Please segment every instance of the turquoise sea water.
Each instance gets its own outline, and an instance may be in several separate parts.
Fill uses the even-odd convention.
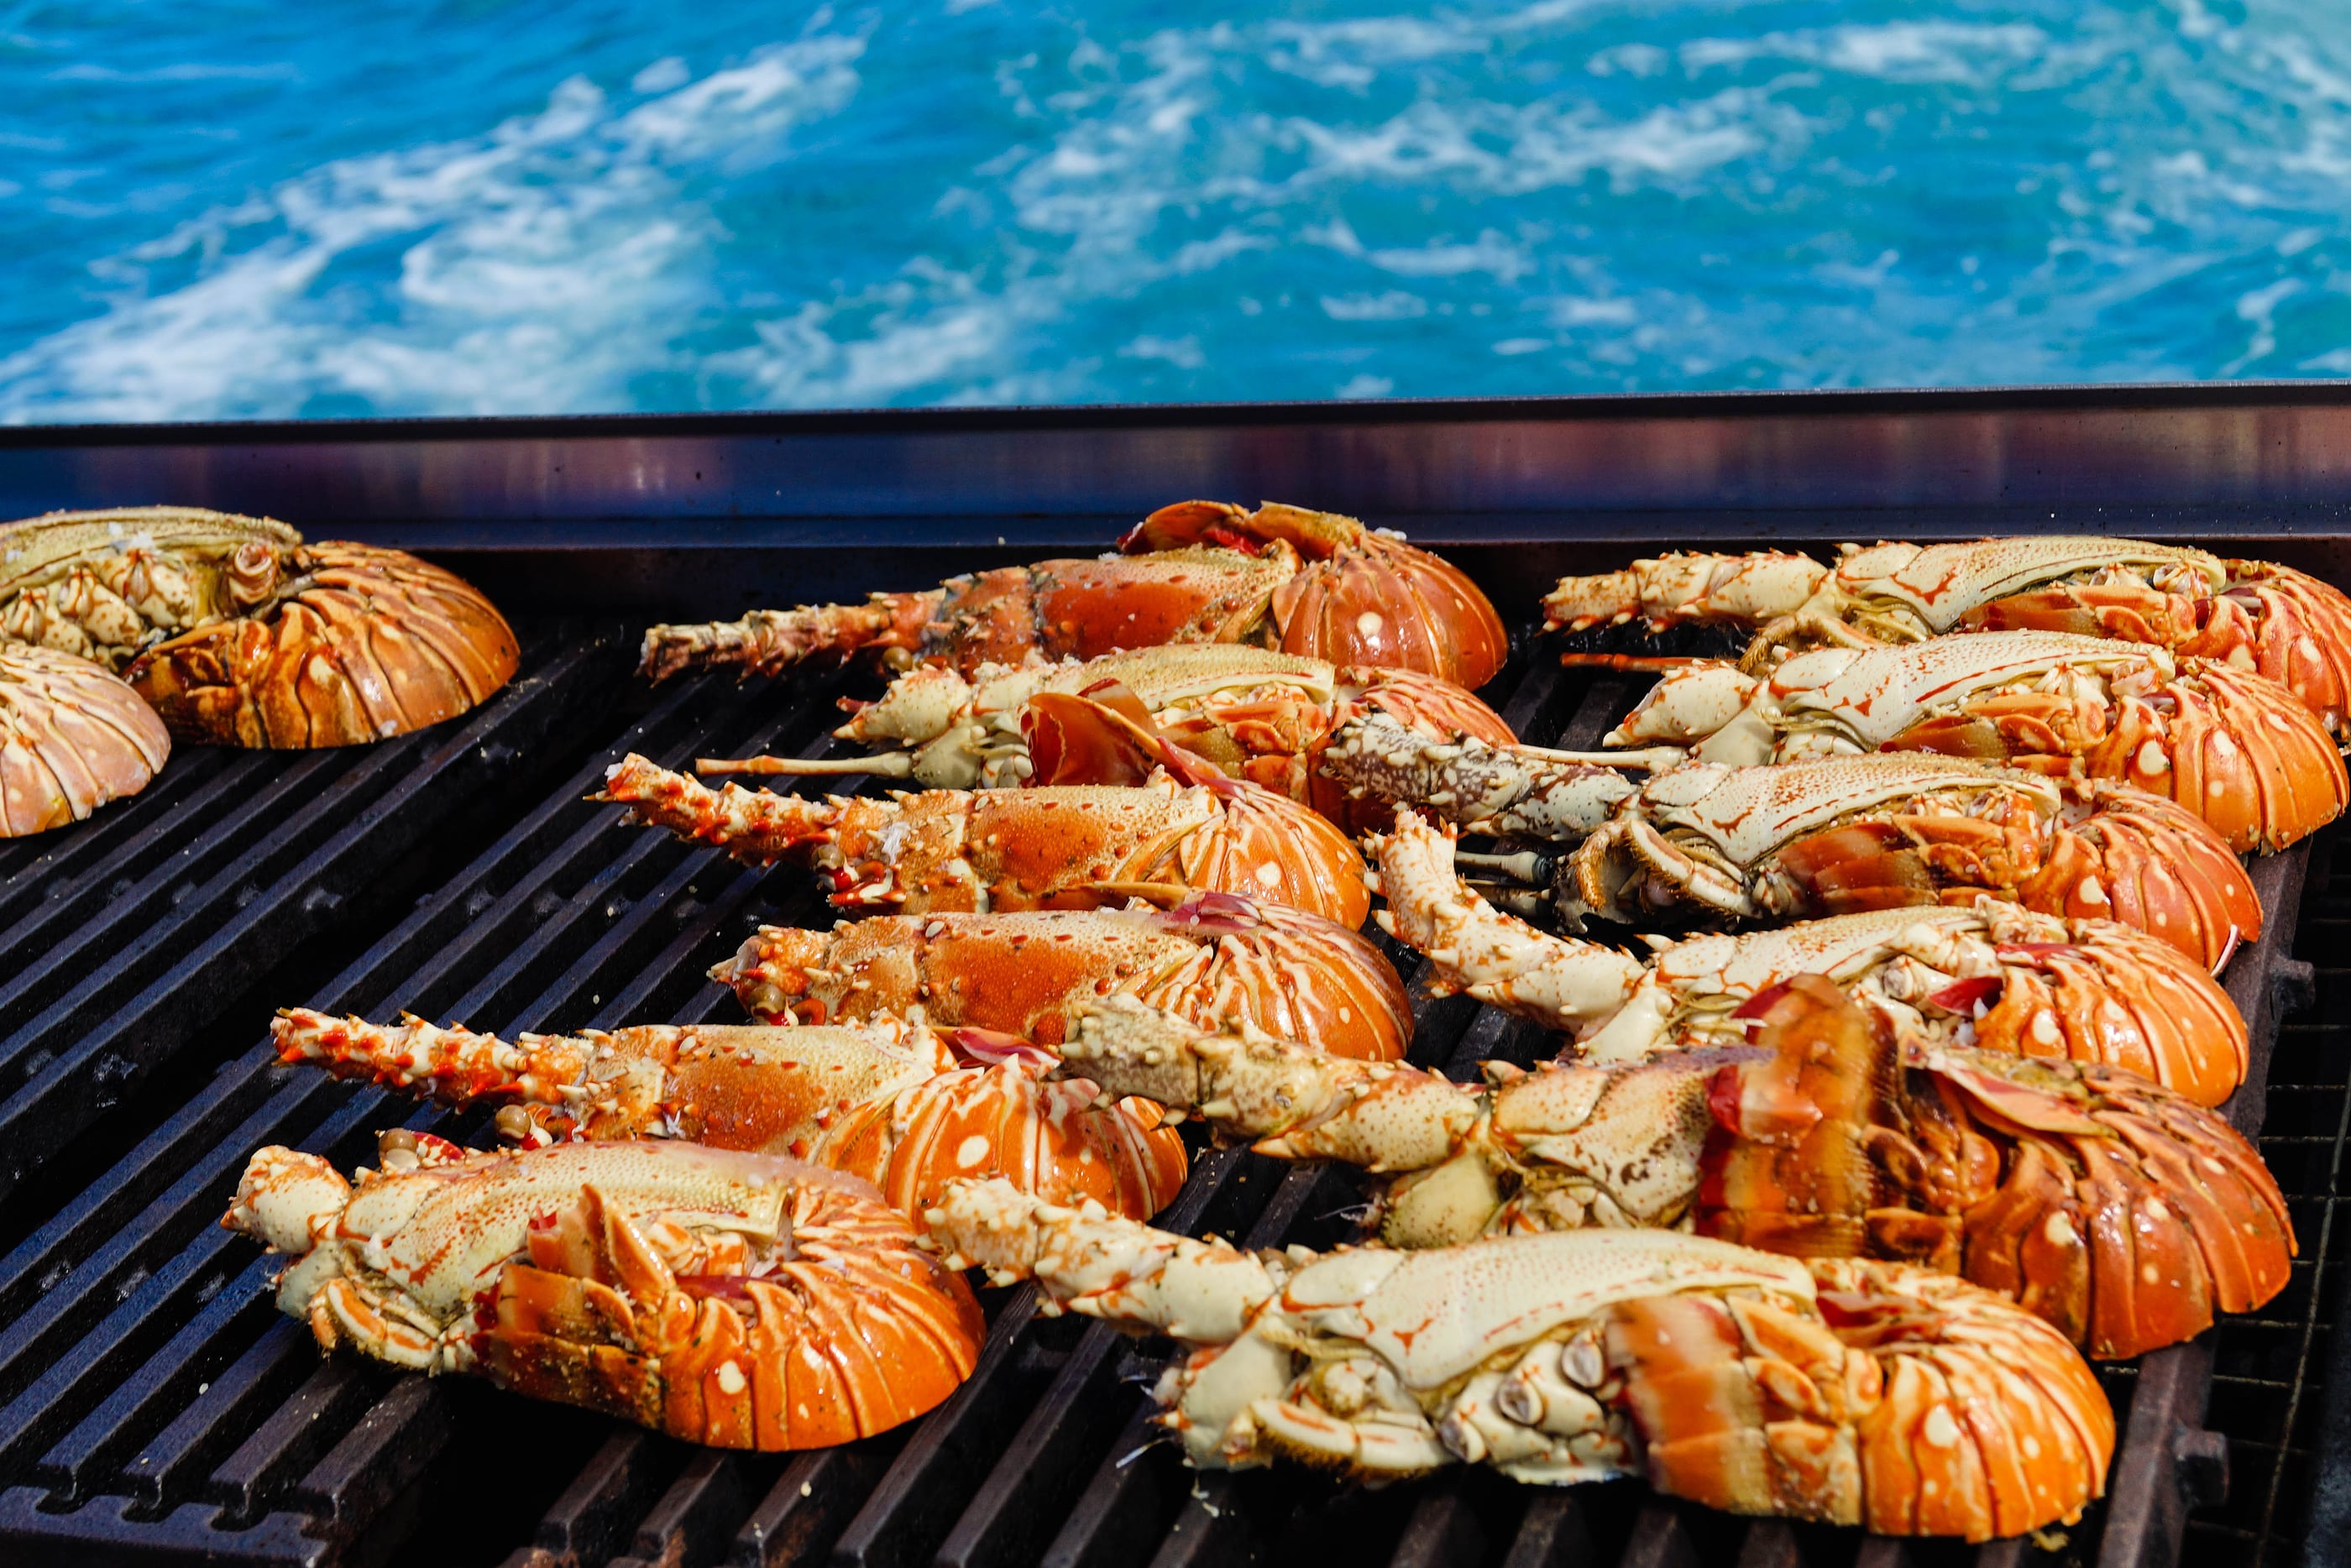
[[[311,4],[0,0],[0,421],[41,421],[1534,393],[1595,390],[2351,374],[2351,3],[1765,4],[1299,5],[1216,20],[1133,4],[1040,7],[945,0],[862,9],[751,4]]]

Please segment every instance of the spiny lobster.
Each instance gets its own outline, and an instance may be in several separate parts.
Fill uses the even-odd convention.
[[[1236,781],[1215,779],[1186,786],[1163,774],[1141,787],[1079,786],[1008,791],[932,791],[883,800],[834,797],[819,801],[726,785],[717,791],[632,754],[608,771],[605,790],[590,799],[627,804],[632,820],[721,848],[748,865],[805,855],[830,878],[836,905],[914,913],[1098,907],[1140,897],[1172,905],[1192,891],[1236,892],[1359,926],[1369,909],[1359,851],[1333,825],[1285,796]]]
[[[1335,730],[1360,714],[1377,713],[1437,739],[1459,732],[1505,745],[1515,740],[1500,718],[1470,692],[1435,677],[1411,671],[1353,667],[1239,644],[1165,646],[1061,664],[983,670],[971,681],[949,666],[924,666],[899,677],[877,701],[861,707],[836,736],[891,749],[862,758],[805,760],[770,757],[697,763],[699,773],[799,776],[852,774],[909,777],[929,789],[1123,782],[1150,771],[1149,758],[1133,755],[1114,715],[1228,775],[1263,785],[1348,823],[1345,793],[1320,776],[1316,765]]]
[[[1532,883],[1550,882],[1552,900],[1573,928],[1587,914],[1628,924],[1666,919],[1778,921],[1896,907],[1971,902],[1985,893],[2043,913],[2112,919],[2165,939],[2211,969],[2261,932],[2262,909],[2242,866],[2216,830],[2173,801],[2124,783],[2041,774],[1998,763],[1917,753],[1875,753],[1748,766],[1687,763],[1635,784],[1620,771],[1527,747],[1492,745],[1468,737],[1440,742],[1370,714],[1342,729],[1324,755],[1325,773],[1366,798],[1404,804],[1471,832],[1571,847],[1563,857],[1485,857],[1482,864]]]
[[[2166,942],[2108,920],[2057,919],[1985,899],[1970,907],[1896,909],[1811,921],[1782,929],[1665,942],[1648,962],[1594,943],[1552,937],[1493,909],[1455,874],[1450,838],[1401,809],[1395,834],[1376,846],[1384,928],[1429,958],[1441,986],[1572,1033],[1586,1061],[1636,1061],[1667,1050],[1744,1043],[1746,1004],[1800,973],[1823,973],[1917,1041],[2121,1067],[2155,1080],[2198,1106],[2218,1106],[2242,1082],[2249,1056],[2245,1023],[2209,972]]]
[[[2341,756],[2322,724],[2283,687],[2253,672],[2154,648],[2053,632],[1991,632],[1890,648],[1819,649],[1795,655],[1761,678],[1726,664],[1699,663],[1668,672],[1604,742],[1604,746],[1648,749],[1552,755],[1561,760],[1661,769],[1691,760],[1737,765],[1882,751],[1928,752],[1999,761],[2054,775],[2123,781],[2168,797],[2213,826],[2235,850],[2282,848],[2335,819],[2351,794]]]
[[[300,1009],[281,1012],[272,1031],[280,1057],[456,1106],[501,1102],[500,1129],[526,1145],[577,1137],[601,1141],[673,1138],[724,1148],[791,1156],[870,1181],[901,1212],[914,1213],[952,1177],[998,1173],[1055,1199],[1093,1199],[1118,1211],[1148,1218],[1174,1198],[1188,1165],[1182,1143],[1148,1103],[1104,1104],[1089,1085],[1044,1081],[1053,1056],[1014,1037],[980,1030],[940,1030],[879,1018],[852,1028],[647,1024],[569,1035],[525,1033],[511,1041],[412,1018],[386,1026]]]
[[[120,672],[182,741],[277,749],[364,744],[437,722],[475,707],[514,676],[520,652],[511,628],[484,596],[453,574],[401,551],[334,540],[308,544],[287,524],[175,506],[53,514],[0,527],[0,637],[82,657]]]
[[[1489,1234],[1603,1226],[1676,1227],[1797,1256],[1864,1256],[1928,1266],[2015,1297],[2099,1358],[2126,1358],[2201,1334],[2218,1313],[2257,1309],[2286,1285],[2295,1245],[2283,1198],[2257,1152],[2220,1117],[2122,1069],[1949,1046],[1904,1045],[1886,1016],[1870,1014],[1823,976],[1800,975],[1741,1006],[1755,1045],[1672,1053],[1630,1065],[1486,1064],[1487,1082],[1475,1087],[1405,1065],[1345,1062],[1250,1029],[1211,1031],[1121,997],[1083,1011],[1057,1071],[1193,1116],[1277,1158],[1336,1160],[1378,1176],[1373,1226],[1382,1241],[1408,1248],[1455,1243]]]
[[[1121,540],[1122,556],[1049,561],[957,577],[929,592],[873,595],[867,604],[756,611],[736,622],[653,627],[645,633],[642,670],[654,679],[717,667],[774,674],[814,655],[873,649],[900,659],[939,659],[968,674],[987,663],[1021,665],[1034,654],[1051,661],[1174,643],[1243,642],[1350,664],[1419,670],[1472,689],[1490,680],[1508,657],[1508,636],[1486,597],[1457,567],[1352,518],[1269,503],[1251,512],[1227,504],[1193,501],[1160,508]]]
[[[2113,1445],[2113,1415],[2088,1366],[2055,1330],[1998,1295],[1924,1269],[1845,1259],[1792,1260],[1700,1237],[1655,1231],[1588,1231],[1498,1238],[1411,1253],[1381,1248],[1248,1252],[1086,1210],[1044,1204],[999,1182],[957,1182],[925,1220],[950,1263],[982,1267],[997,1283],[1033,1278],[1043,1312],[1077,1312],[1140,1334],[1166,1334],[1190,1350],[1159,1379],[1161,1417],[1196,1467],[1237,1469],[1288,1459],[1374,1481],[1422,1474],[1453,1463],[1485,1463],[1519,1480],[1557,1486],[1643,1472],[1658,1490],[1721,1510],[1976,1541],[2073,1520],[2101,1491]]]
[[[1641,559],[1621,572],[1562,579],[1545,603],[1549,627],[1571,631],[1643,619],[1653,631],[1692,622],[1757,628],[1746,663],[1757,674],[1791,646],[1903,643],[1959,630],[2041,628],[2146,643],[2257,671],[2282,683],[2340,736],[2351,700],[2351,599],[2325,581],[2270,562],[2225,558],[2194,548],[2100,536],[2049,535],[1920,545],[1891,543],[1844,547],[1834,567],[1783,551],[1738,556],[1685,554]]]
[[[967,1283],[914,1246],[911,1226],[862,1181],[788,1159],[677,1144],[569,1144],[529,1152],[471,1154],[434,1139],[387,1133],[379,1170],[361,1169],[355,1188],[320,1157],[275,1146],[255,1154],[223,1223],[290,1259],[277,1285],[279,1309],[308,1324],[323,1350],[344,1346],[404,1369],[476,1373],[516,1393],[597,1410],[688,1441],[732,1449],[782,1450],[832,1446],[886,1430],[936,1407],[971,1374],[987,1325]]]
[[[883,916],[841,924],[829,931],[764,926],[710,976],[732,988],[747,1011],[767,1022],[850,1023],[885,1015],[1007,1033],[1053,1049],[1066,1037],[1071,1009],[1102,995],[1132,995],[1199,1022],[1246,1021],[1342,1055],[1376,1061],[1400,1058],[1414,1028],[1407,998],[1390,961],[1356,930],[1313,914],[1233,895],[1196,894],[1173,908]]]

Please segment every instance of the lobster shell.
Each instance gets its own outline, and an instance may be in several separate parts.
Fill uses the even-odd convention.
[[[86,818],[101,804],[135,794],[150,783],[169,755],[171,738],[161,721],[128,685],[92,663],[43,647],[0,645],[0,837],[24,836]]]
[[[2283,1199],[2257,1152],[2220,1118],[2158,1092],[2137,1074],[2088,1063],[2057,1073],[1970,1052],[1928,1052],[1906,1069],[1886,1027],[1820,975],[1801,975],[1761,1012],[1756,1043],[1766,1058],[1721,1069],[1709,1098],[1719,1124],[1704,1149],[1697,1228],[1700,1233],[1796,1256],[1876,1255],[1925,1263],[2012,1297],[2098,1358],[2126,1358],[2194,1337],[2221,1311],[2246,1312],[2271,1299],[2286,1284],[2295,1244]]]
[[[1308,563],[1274,591],[1271,607],[1280,649],[1342,663],[1419,670],[1474,690],[1490,680],[1509,657],[1508,636],[1495,609],[1469,578],[1453,565],[1348,517],[1267,502],[1253,514],[1230,504],[1191,500],[1158,509],[1121,541],[1129,554],[1209,542],[1249,548],[1249,542],[1289,544]]]
[[[1288,1038],[1311,1040],[1333,1055],[1384,1062],[1401,1058],[1413,1024],[1407,999],[1390,962],[1358,932],[1314,914],[1228,895],[1196,895],[1170,910],[1038,911],[984,915],[878,916],[826,931],[766,926],[711,973],[762,1019],[831,1023],[920,1009],[934,1025],[996,1030],[1057,1049],[1068,1036],[1071,1008],[1105,994],[1131,994],[1211,1027],[1238,1019]]]
[[[456,576],[403,552],[341,542],[295,546],[287,562],[296,590],[256,615],[213,622],[149,648],[131,663],[125,676],[180,738],[193,742],[283,749],[360,744],[406,732],[463,713],[512,678],[520,654],[512,629],[485,597]]]

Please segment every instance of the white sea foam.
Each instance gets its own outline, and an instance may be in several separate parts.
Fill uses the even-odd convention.
[[[925,14],[875,14],[712,63],[664,34],[479,134],[328,163],[99,255],[95,314],[0,358],[0,418],[158,418],[205,414],[997,401],[1136,396],[1314,396],[1703,384],[1780,384],[2351,370],[2351,349],[2312,337],[2351,273],[2339,194],[2351,171],[2351,43],[2269,18],[2092,5],[2031,23],[1953,21],[1870,4],[1829,26],[1763,31],[1785,12],[1552,0],[1498,15],[1448,7],[1175,26],[942,2]],[[8,174],[50,213],[128,210],[73,140],[9,133],[32,166]]]
[[[557,86],[541,112],[504,121],[480,138],[333,161],[253,200],[208,213],[102,267],[117,293],[109,309],[0,360],[0,418],[123,420],[289,414],[347,399],[375,411],[483,412],[629,406],[629,379],[660,361],[668,327],[682,332],[703,298],[695,263],[712,236],[709,216],[678,195],[679,166],[770,149],[797,124],[838,112],[856,92],[860,36],[820,36],[758,50],[743,62],[618,109],[596,85],[577,78]],[[389,310],[337,285],[346,257],[388,241],[403,246]],[[152,294],[142,286],[150,273],[196,263],[193,279]]]

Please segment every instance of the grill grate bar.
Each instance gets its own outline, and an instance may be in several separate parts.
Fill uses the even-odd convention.
[[[467,798],[504,780],[527,774],[527,755],[581,703],[611,658],[604,640],[569,644],[541,659],[446,736],[426,732],[372,748],[356,767],[336,763],[336,753],[315,753],[285,768],[277,788],[260,792],[251,809],[283,818],[260,840],[176,903],[161,890],[176,867],[162,866],[91,932],[110,935],[120,950],[0,1044],[0,1056],[20,1061],[46,1054],[38,1074],[0,1106],[0,1195],[119,1102],[127,1088],[183,1047],[198,1028],[296,941],[319,933],[341,907]],[[332,784],[299,805],[283,799],[294,782],[332,776]],[[152,893],[171,913],[125,931]],[[190,823],[179,836],[196,842],[207,838]],[[222,831],[216,841],[234,845],[244,836]]]

